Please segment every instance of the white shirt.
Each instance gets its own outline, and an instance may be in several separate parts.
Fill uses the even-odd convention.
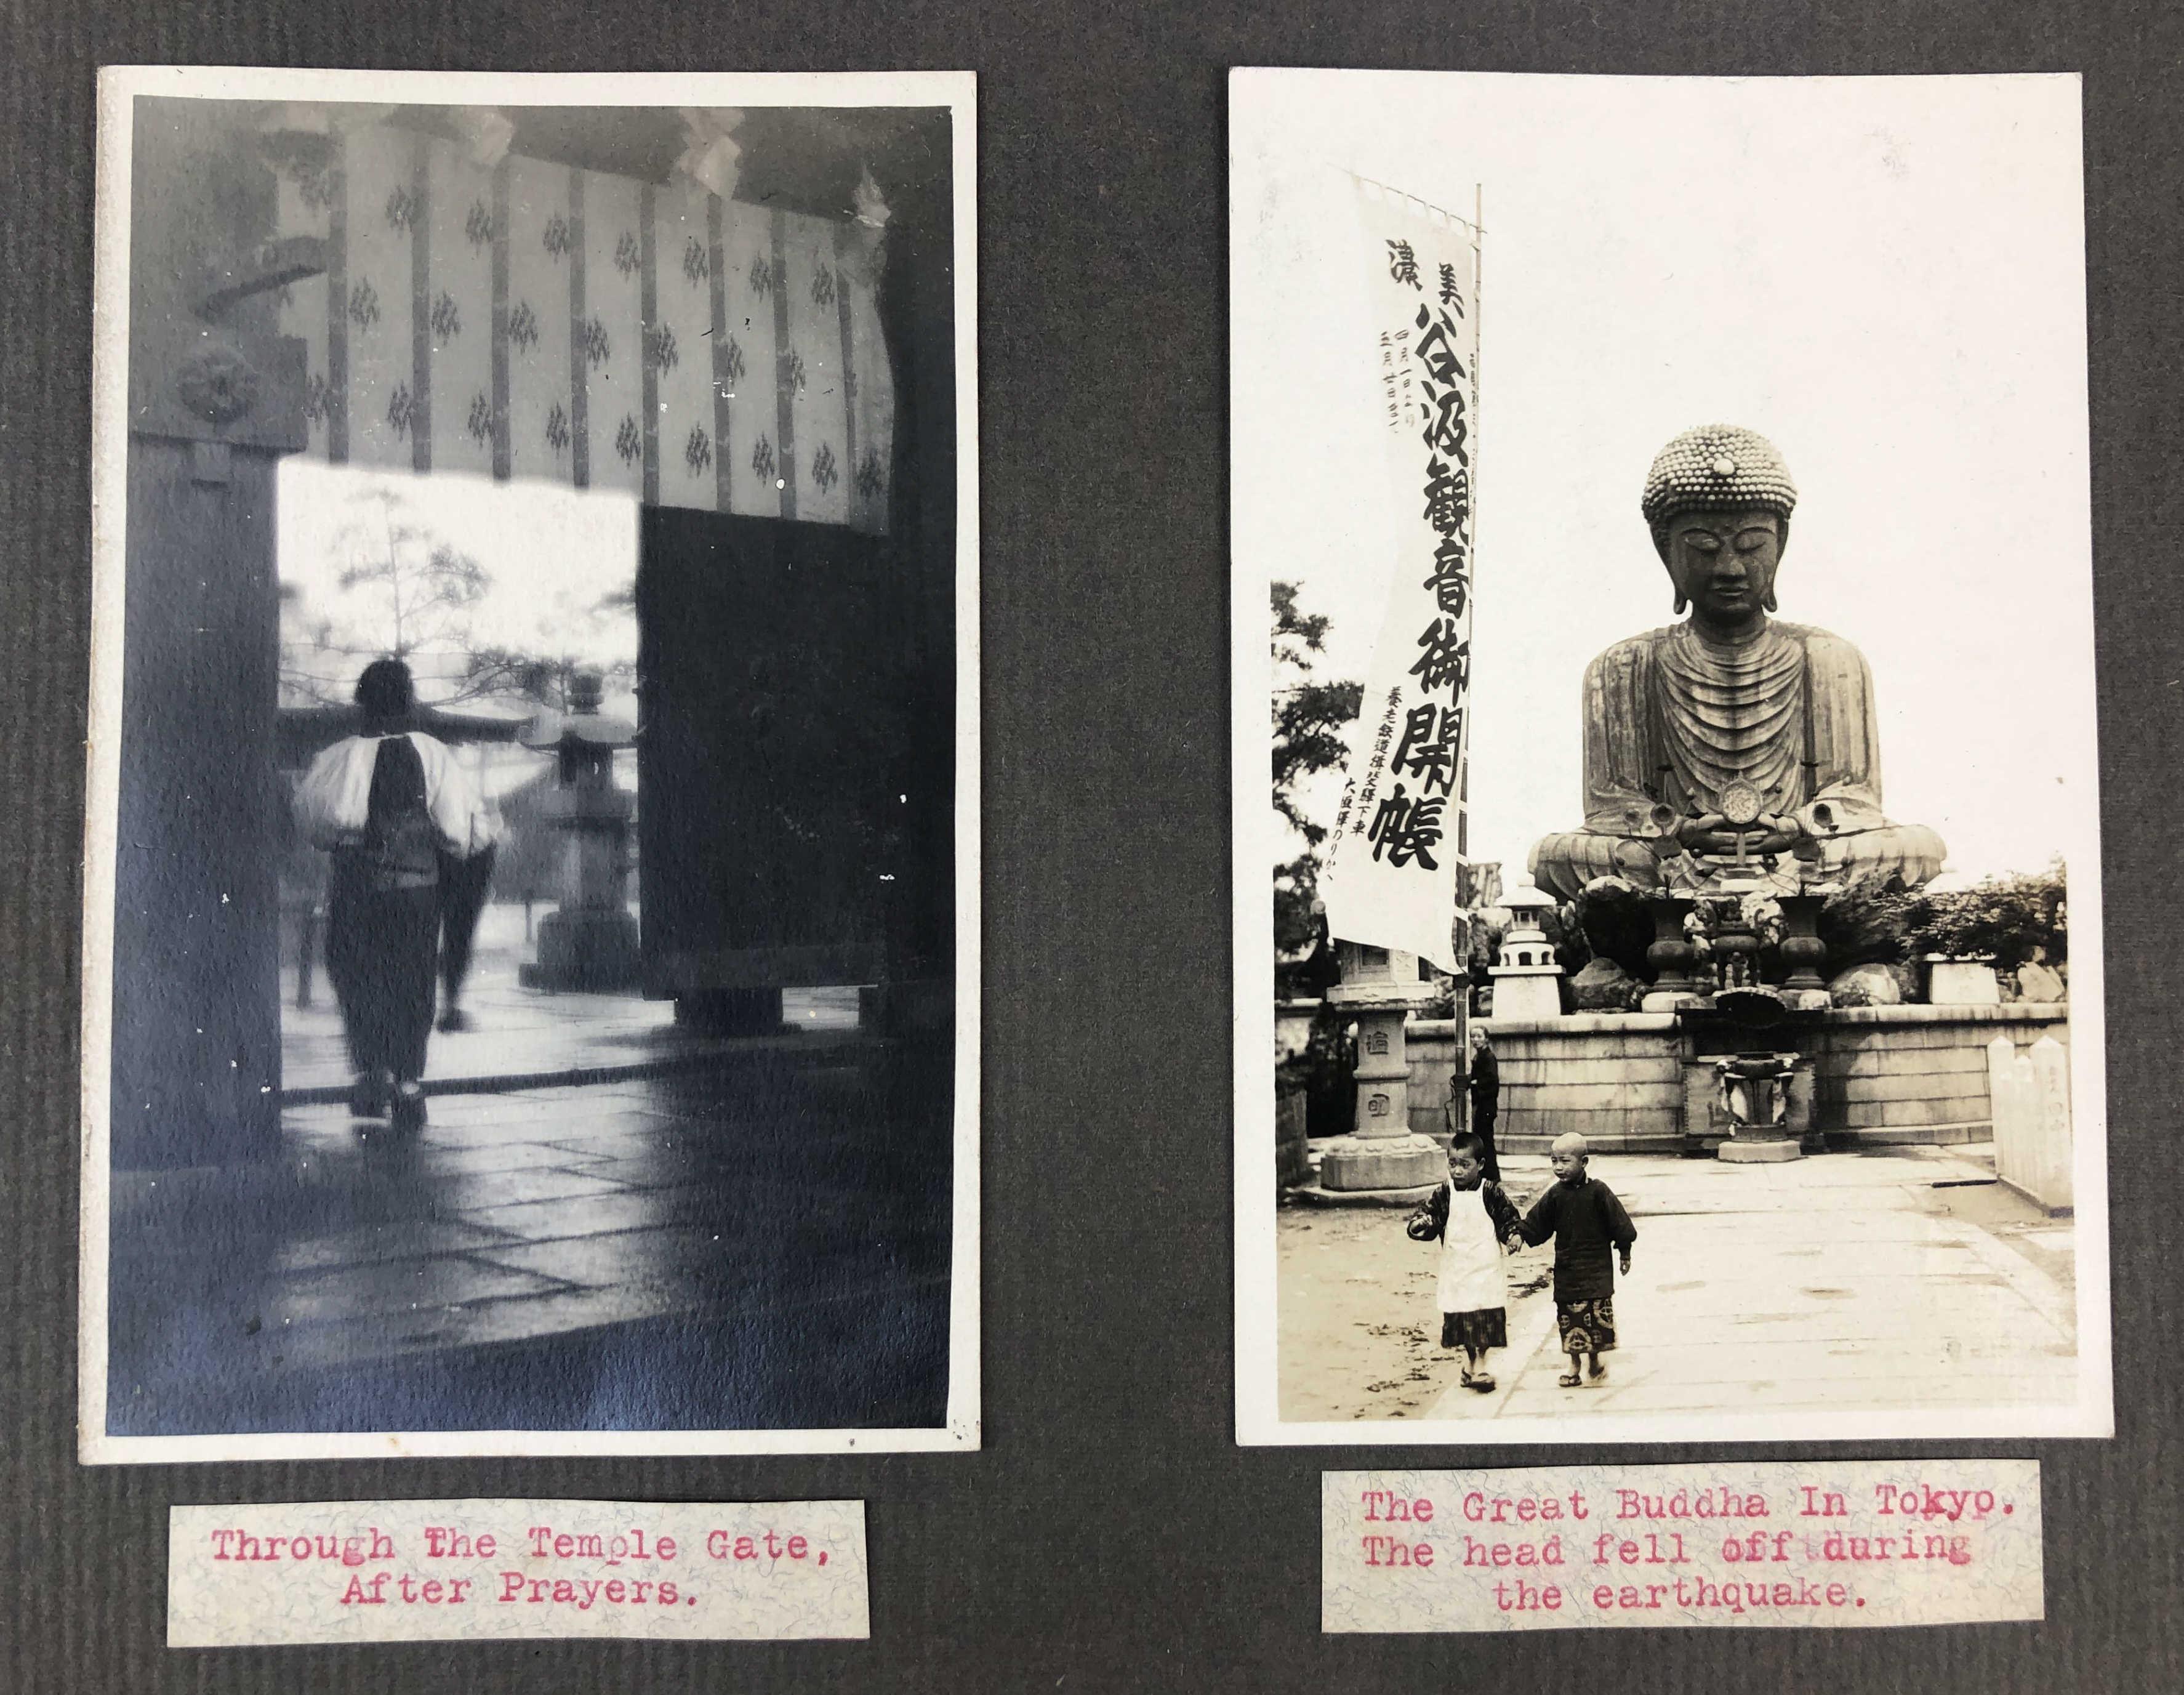
[[[324,750],[316,757],[297,789],[293,808],[298,827],[315,847],[328,850],[361,840],[368,810],[370,789],[382,736],[349,736]],[[497,838],[499,824],[478,785],[443,744],[423,732],[407,732],[424,772],[427,811],[447,851],[465,858],[476,855]]]

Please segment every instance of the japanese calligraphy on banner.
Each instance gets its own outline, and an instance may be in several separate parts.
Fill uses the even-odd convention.
[[[281,172],[276,235],[324,238],[327,271],[288,286],[281,307],[282,331],[306,343],[310,454],[335,464],[546,478],[580,488],[620,488],[650,504],[884,529],[893,448],[894,388],[877,308],[878,242],[863,226],[723,199],[682,180],[660,184],[512,155],[488,169],[454,143],[382,123],[336,133],[331,162]]]
[[[1385,471],[1396,552],[1388,605],[1350,739],[1346,785],[1330,840],[1330,863],[1321,881],[1332,934],[1343,939],[1409,951],[1453,969],[1451,928],[1462,889],[1469,690],[1479,328],[1477,232],[1468,222],[1360,181],[1360,240],[1369,276],[1369,337],[1360,351],[1370,360],[1378,390],[1374,428]]]

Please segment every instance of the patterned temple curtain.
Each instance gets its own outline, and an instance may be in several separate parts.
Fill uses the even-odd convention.
[[[855,225],[723,199],[680,181],[664,186],[512,155],[493,168],[477,166],[457,144],[379,125],[337,135],[328,164],[281,172],[278,234],[326,237],[327,273],[290,286],[282,298],[282,329],[308,345],[310,453],[334,463],[546,478],[583,488],[623,489],[650,504],[885,529],[892,458],[894,387],[877,309],[873,248]]]

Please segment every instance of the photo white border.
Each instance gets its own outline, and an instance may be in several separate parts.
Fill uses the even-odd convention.
[[[981,1445],[979,1196],[981,913],[976,76],[968,72],[522,74],[132,66],[99,72],[93,334],[92,640],[82,956],[78,1458],[86,1464],[454,1456],[716,1455],[976,1451]],[[956,410],[956,930],[954,1149],[948,1398],[944,1425],[899,1429],[640,1431],[312,1432],[150,1437],[107,1434],[111,1023],[124,606],[132,101],[138,96],[218,99],[583,107],[944,107],[951,114]]]
[[[2078,1382],[2072,1402],[1986,1409],[1576,1416],[1568,1419],[1283,1420],[1279,1403],[1278,1278],[1272,917],[1268,877],[1284,853],[1266,788],[1273,671],[1268,643],[1268,577],[1231,554],[1234,1168],[1236,1441],[1241,1445],[1359,1445],[1466,1447],[1674,1441],[1708,1444],[2112,1436],[2114,1433],[2111,1352],[2100,831],[2098,812],[2083,820],[2067,857],[2072,934],[2070,1009]],[[1618,83],[1708,81],[1716,79],[1546,76],[1518,73],[1233,69],[1228,78],[1231,538],[1244,533],[1248,504],[1264,497],[1248,473],[1251,421],[1242,385],[1267,350],[1246,344],[1236,296],[1256,277],[1240,160],[1263,109],[1290,113],[1312,79],[1375,81],[1390,105],[1449,98],[1467,81]],[[2083,770],[2098,780],[2093,705],[2094,655],[2067,682],[2085,694]],[[1493,454],[1490,400],[1483,400],[1482,462]],[[1890,85],[1972,78],[1826,78]],[[2082,162],[2077,236],[2082,256]],[[2084,410],[2070,422],[2085,432]],[[1490,235],[1484,262],[1491,275]]]

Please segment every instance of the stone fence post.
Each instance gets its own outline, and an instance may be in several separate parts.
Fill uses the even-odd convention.
[[[2004,1034],[1987,1045],[1997,1175],[2003,1183],[2053,1215],[2073,1210],[2073,1146],[2068,1081],[2068,1056],[2050,1034],[2022,1051]]]

